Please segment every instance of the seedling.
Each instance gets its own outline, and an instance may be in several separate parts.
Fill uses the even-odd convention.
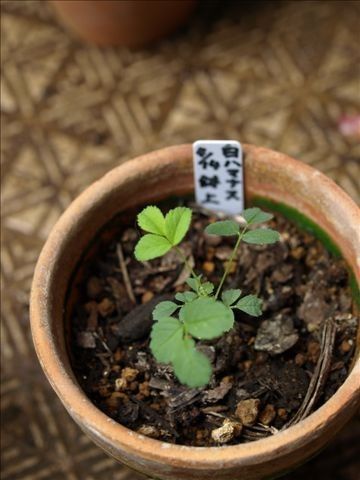
[[[222,290],[225,280],[236,257],[241,241],[251,244],[272,244],[279,240],[279,233],[269,228],[260,228],[249,230],[250,226],[258,225],[271,219],[272,215],[262,211],[256,207],[247,209],[242,212],[243,224],[230,220],[219,221],[206,226],[206,234],[236,237],[236,241],[217,289],[212,283],[195,273],[182,251],[178,246],[185,236],[190,226],[192,214],[191,208],[179,207],[170,210],[165,217],[158,207],[148,206],[137,217],[138,225],[147,233],[140,239],[135,248],[135,257],[140,261],[147,261],[162,256],[174,248],[190,272],[190,276],[186,282],[191,290],[175,294],[175,301],[161,301],[152,312],[154,324],[152,329],[150,347],[154,356],[158,362],[171,364],[175,374],[180,382],[193,388],[204,386],[209,382],[212,370],[208,357],[196,349],[196,340],[210,340],[218,337],[232,329],[234,322],[234,310],[238,309],[252,316],[259,316],[262,312],[261,308],[262,302],[256,295],[241,296],[241,289]]]

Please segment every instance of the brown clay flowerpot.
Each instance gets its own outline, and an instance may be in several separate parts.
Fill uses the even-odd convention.
[[[31,323],[35,347],[41,364],[50,382],[71,416],[92,439],[107,452],[125,464],[158,479],[174,480],[197,479],[239,480],[267,478],[296,467],[323,447],[351,417],[360,404],[360,361],[358,357],[344,383],[331,399],[304,420],[273,436],[253,442],[232,446],[204,448],[173,445],[139,435],[114,421],[95,407],[80,388],[70,366],[64,335],[66,295],[72,274],[83,253],[98,231],[116,214],[128,208],[155,202],[168,196],[190,194],[193,190],[192,150],[190,145],[180,145],[150,153],[117,167],[91,186],[73,202],[55,226],[44,247],[36,267],[31,296]],[[316,223],[337,246],[352,269],[358,285],[360,281],[360,211],[353,201],[332,181],[316,170],[277,152],[245,144],[245,175],[247,204],[259,197],[294,209]]]
[[[86,41],[100,45],[120,45],[134,47],[141,46],[158,39],[172,32],[184,23],[196,5],[196,0],[50,0],[61,22],[71,31]]]

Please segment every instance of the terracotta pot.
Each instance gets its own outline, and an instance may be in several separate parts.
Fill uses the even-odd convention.
[[[141,46],[158,39],[172,32],[184,23],[196,5],[196,0],[50,0],[54,7],[58,17],[68,29],[86,41],[100,45],[121,45],[133,47]]]
[[[323,447],[351,417],[360,404],[360,362],[359,357],[346,380],[333,397],[306,419],[278,434],[255,442],[232,446],[205,448],[173,445],[142,436],[120,425],[96,408],[81,390],[72,371],[64,339],[64,309],[67,291],[72,274],[85,250],[98,231],[116,214],[128,208],[155,202],[168,196],[188,194],[193,190],[192,150],[190,145],[181,145],[153,152],[119,166],[91,186],[73,202],[55,226],[44,247],[36,267],[31,296],[31,323],[35,347],[41,364],[51,384],[72,417],[91,438],[108,453],[134,469],[160,479],[217,479],[238,480],[266,478],[296,467]],[[337,244],[360,284],[360,211],[353,201],[332,181],[311,167],[268,149],[245,145],[245,162],[246,196],[248,204],[259,196],[273,202],[279,202],[295,209],[314,221]]]

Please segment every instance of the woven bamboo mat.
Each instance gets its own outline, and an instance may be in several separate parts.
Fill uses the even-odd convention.
[[[2,139],[2,307],[3,311],[2,334],[2,480],[90,480],[95,479],[138,480],[138,476],[117,464],[89,441],[68,416],[40,371],[31,343],[28,314],[28,295],[34,266],[40,250],[53,224],[72,199],[90,183],[114,166],[144,152],[165,146],[201,138],[231,137],[280,150],[315,166],[333,178],[356,200],[360,199],[360,171],[358,141],[347,120],[359,111],[358,47],[359,43],[360,5],[358,1],[312,1],[204,2],[187,27],[175,35],[148,49],[134,52],[124,48],[99,48],[85,45],[70,37],[58,24],[45,1],[9,0],[1,3],[1,26],[2,86],[1,103]],[[285,478],[302,479],[356,480],[360,426],[355,419],[320,456]]]

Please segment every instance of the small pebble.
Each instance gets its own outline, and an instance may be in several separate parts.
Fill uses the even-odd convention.
[[[82,332],[78,332],[77,337],[77,345],[80,347],[88,349],[93,349],[96,347],[96,343],[95,338],[91,332],[84,331]]]
[[[119,392],[113,392],[109,398],[107,399],[106,400],[107,405],[112,408],[117,408],[119,404],[120,400],[128,398],[126,394]]]
[[[200,441],[201,440],[204,438],[204,434],[203,430],[197,430],[196,433],[196,440]]]
[[[270,425],[274,419],[276,415],[275,407],[271,404],[267,404],[264,409],[260,412],[258,420],[264,425]]]
[[[259,411],[260,400],[256,399],[246,399],[248,400],[243,400],[238,403],[235,413],[236,417],[240,419],[240,420],[244,426],[250,426],[254,424],[257,418]]]
[[[233,421],[227,418],[224,421],[222,426],[216,429],[211,432],[211,438],[217,443],[223,444],[227,443],[237,436],[239,436],[242,430],[242,424],[239,422]]]
[[[114,359],[117,363],[118,362],[123,358],[123,353],[121,349],[119,348],[115,351],[114,355]]]
[[[127,367],[123,369],[121,373],[121,377],[125,380],[129,382],[133,382],[136,378],[139,373],[139,371],[130,367]]]
[[[206,260],[210,261],[213,260],[215,252],[215,249],[213,247],[209,247],[206,251]]]
[[[154,297],[154,293],[150,291],[147,291],[142,295],[141,299],[141,303],[143,304],[148,302]]]
[[[153,438],[155,438],[155,439],[160,437],[160,432],[155,426],[149,425],[143,425],[138,428],[137,433]]]
[[[292,250],[291,249],[290,255],[297,260],[299,260],[303,257],[305,253],[305,249],[301,246],[300,246],[296,248]]]
[[[98,310],[99,314],[103,317],[106,317],[110,315],[114,312],[115,308],[115,306],[113,302],[108,298],[104,298],[98,305]]]
[[[288,416],[288,414],[285,408],[280,408],[277,410],[277,414],[282,420],[286,420]]]
[[[340,351],[343,353],[348,353],[352,348],[352,342],[349,340],[343,340],[340,346]]]
[[[209,261],[205,261],[202,266],[203,270],[208,274],[213,272],[215,268],[215,264],[213,262]]]
[[[306,356],[304,354],[300,353],[297,353],[295,357],[295,364],[301,367],[302,366],[305,364],[306,360]]]
[[[117,378],[115,381],[115,391],[117,391],[117,392],[125,390],[127,387],[127,381],[123,378]]]
[[[312,341],[308,343],[307,350],[307,354],[308,358],[311,362],[315,364],[318,361],[320,353],[320,346],[318,342]]]
[[[93,276],[89,278],[89,279],[86,286],[87,294],[88,298],[95,299],[101,294],[102,290],[102,286],[101,281],[98,277],[94,276]]]
[[[145,397],[151,396],[150,395],[149,382],[147,381],[144,382],[139,384],[139,392]]]
[[[246,370],[244,371],[249,371],[253,364],[253,361],[251,360],[247,360],[243,362],[242,361],[243,368]]]

